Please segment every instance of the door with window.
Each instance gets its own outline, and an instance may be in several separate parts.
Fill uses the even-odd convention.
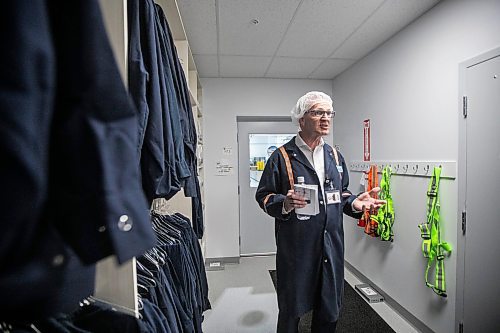
[[[289,117],[274,117],[270,118],[254,117],[238,117],[238,144],[239,174],[239,208],[240,230],[240,256],[268,255],[277,253],[274,232],[274,219],[261,210],[255,199],[255,193],[266,162],[273,151],[277,149],[297,134],[297,126],[292,124]]]

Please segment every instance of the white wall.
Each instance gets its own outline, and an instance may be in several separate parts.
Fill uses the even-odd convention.
[[[334,80],[333,88],[337,113],[334,138],[348,160],[362,160],[363,144],[363,119],[371,118],[372,136],[372,160],[444,160],[458,161],[458,123],[460,108],[458,92],[459,63],[500,45],[500,1],[470,1],[451,0],[442,2],[369,55]],[[424,276],[426,261],[422,256],[420,232],[417,225],[425,220],[426,208],[426,194],[429,178],[417,178],[393,176],[393,193],[396,217],[394,243],[386,243],[366,236],[350,217],[344,221],[346,249],[346,260],[381,288],[407,310],[435,332],[453,332],[455,328],[456,275],[456,251],[445,261],[448,298],[443,300],[425,287]],[[441,180],[441,210],[443,239],[456,247],[459,224],[457,213],[457,180]],[[351,173],[351,189],[359,190],[359,173]]]
[[[287,116],[299,97],[311,90],[320,90],[331,95],[333,83],[329,80],[268,79],[267,79],[202,79],[203,95],[204,168],[205,192],[206,258],[239,257],[239,211],[238,192],[237,127],[236,116]],[[233,176],[215,176],[216,171],[215,166],[217,161],[222,158],[227,159],[235,167]],[[223,147],[233,147],[233,154],[229,156],[222,154]],[[255,201],[247,204],[257,204]]]

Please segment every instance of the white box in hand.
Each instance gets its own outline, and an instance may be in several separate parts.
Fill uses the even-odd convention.
[[[313,216],[311,215],[316,215],[319,213],[318,194],[318,185],[298,184],[294,184],[294,192],[304,197],[307,203],[307,205],[303,208],[296,208],[295,211],[297,214],[308,215]]]

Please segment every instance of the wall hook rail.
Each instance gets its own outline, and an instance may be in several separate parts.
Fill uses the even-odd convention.
[[[442,167],[441,178],[455,179],[457,175],[457,165],[456,161],[391,161],[384,160],[382,161],[374,161],[370,162],[360,161],[352,161],[349,165],[349,170],[352,172],[367,172],[371,165],[377,165],[380,174],[385,166],[390,166],[394,175],[409,176],[428,177],[432,177],[432,171],[434,167]]]

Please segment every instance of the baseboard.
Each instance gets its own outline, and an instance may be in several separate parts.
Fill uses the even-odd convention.
[[[225,265],[228,264],[239,264],[240,262],[240,258],[239,256],[237,257],[229,257],[209,258],[205,258],[205,266],[206,270],[223,270]]]
[[[353,266],[349,262],[345,261],[346,268],[360,280],[371,285],[385,298],[385,302],[395,311],[402,317],[410,323],[417,329],[424,333],[434,333],[434,331],[432,330],[420,320],[412,314],[391,297],[384,292],[382,288],[381,288],[376,284],[364,275]]]
[[[242,254],[239,256],[244,257],[262,257],[275,256],[276,254],[276,252],[266,252],[264,253],[258,253]]]

